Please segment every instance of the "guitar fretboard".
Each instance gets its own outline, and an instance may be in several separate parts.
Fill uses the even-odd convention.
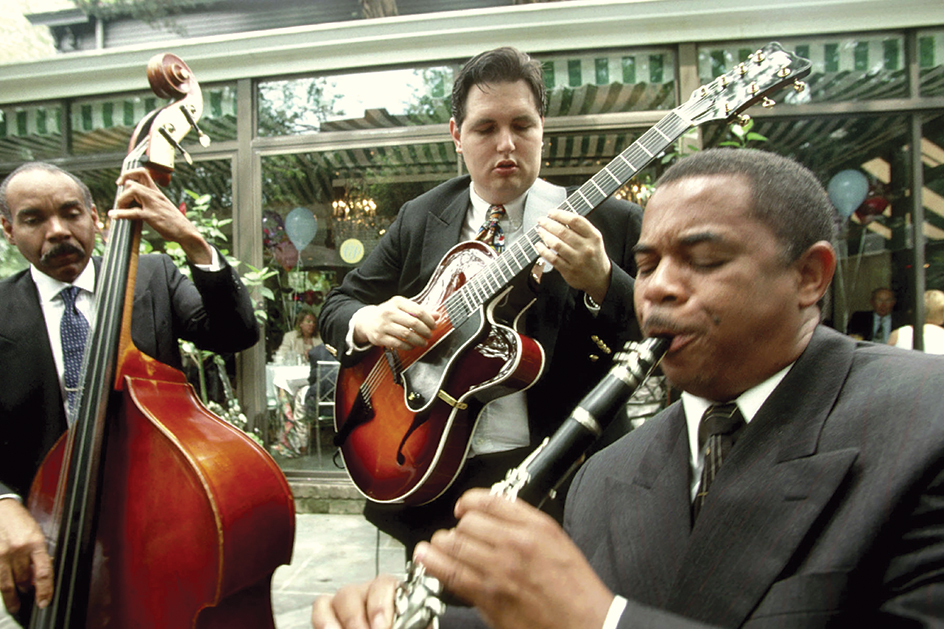
[[[673,110],[562,202],[557,208],[586,216],[666,149],[692,126],[691,122],[684,119]],[[536,228],[532,228],[508,247],[503,253],[477,273],[463,286],[445,300],[445,310],[453,327],[459,327],[475,312],[507,286],[519,273],[533,265],[539,257],[535,244],[542,240]]]

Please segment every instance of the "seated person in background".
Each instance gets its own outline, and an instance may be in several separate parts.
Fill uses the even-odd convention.
[[[865,311],[857,311],[852,314],[846,328],[846,334],[854,338],[879,343],[885,343],[892,331],[905,323],[901,314],[894,311],[896,300],[894,292],[885,286],[873,290],[870,301],[873,310]]]
[[[417,546],[414,558],[450,592],[476,608],[447,608],[441,627],[543,627],[776,628],[942,626],[944,615],[944,407],[942,358],[853,340],[819,324],[821,305],[836,269],[834,212],[824,188],[810,171],[787,158],[749,149],[712,149],[681,160],[661,177],[648,203],[636,252],[635,310],[645,335],[673,338],[660,367],[669,382],[683,391],[682,399],[590,459],[578,471],[567,497],[564,531],[546,515],[521,501],[510,502],[485,490],[471,490],[457,502],[458,525]],[[313,627],[390,627],[396,579],[381,577],[314,602]]]
[[[317,318],[311,310],[304,310],[296,316],[296,323],[294,329],[286,332],[275,355],[275,363],[280,364],[304,364],[308,362],[308,352],[314,347],[322,344],[318,329]]]
[[[934,354],[944,354],[944,313],[944,292],[937,290],[929,290],[924,293],[925,323],[923,327],[923,334],[924,352]],[[887,344],[908,349],[913,349],[913,342],[914,330],[912,326],[902,326],[891,333]]]

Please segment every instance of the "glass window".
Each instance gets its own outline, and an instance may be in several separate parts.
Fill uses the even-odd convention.
[[[918,36],[918,61],[920,81],[920,95],[925,96],[944,96],[944,29],[919,31]]]
[[[132,134],[138,123],[150,112],[169,103],[166,99],[159,98],[150,91],[132,95],[90,98],[75,101],[71,107],[72,141],[72,154],[77,155],[117,152],[126,152]],[[205,104],[198,125],[211,139],[217,141],[236,139],[236,95],[234,86],[225,85],[212,87],[200,86]],[[196,134],[192,133],[184,139],[184,144],[196,142]]]
[[[63,152],[61,119],[62,109],[58,102],[26,106],[7,106],[0,108],[0,162],[18,163],[60,157]]]
[[[420,69],[403,69],[261,82],[258,87],[259,135],[264,137],[304,133],[369,129],[447,123],[450,116],[449,99],[453,77],[452,67],[440,66]]]
[[[548,117],[591,114],[600,114],[636,111],[672,109],[676,106],[675,89],[675,56],[670,49],[641,50],[614,52],[604,56],[599,52],[542,58],[545,82],[548,89]]]
[[[904,55],[904,37],[896,34],[870,34],[858,37],[814,38],[795,39],[785,38],[779,41],[783,48],[812,61],[812,72],[805,80],[809,89],[800,93],[783,91],[776,100],[787,103],[856,101],[906,97],[908,89]],[[732,69],[752,52],[769,43],[763,40],[749,44],[734,43],[700,46],[698,54],[699,77],[703,85]]]
[[[371,147],[263,157],[263,230],[264,260],[269,270],[266,333],[266,388],[269,405],[270,429],[269,439],[275,459],[287,470],[335,469],[331,444],[333,425],[333,391],[316,391],[322,402],[315,410],[303,404],[307,392],[309,403],[318,397],[306,390],[311,367],[305,356],[292,354],[284,340],[306,313],[318,314],[326,293],[371,252],[404,203],[457,174],[457,161],[451,140],[434,143]],[[315,368],[332,369],[330,362]]]

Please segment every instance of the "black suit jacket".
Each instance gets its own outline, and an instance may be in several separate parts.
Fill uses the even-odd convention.
[[[62,395],[37,290],[29,272],[25,270],[0,281],[0,409],[0,493],[15,492],[25,497],[33,477],[43,458],[66,428]],[[139,350],[179,370],[181,362],[177,339],[191,340],[204,349],[219,352],[236,352],[251,346],[260,338],[250,297],[233,269],[223,259],[224,270],[208,274],[192,266],[193,282],[183,276],[165,255],[146,255],[139,258],[132,317],[132,339]]]
[[[857,311],[852,313],[846,328],[846,334],[859,336],[864,340],[873,341],[874,327],[873,311],[868,311]],[[908,325],[909,323],[906,316],[902,313],[895,311],[891,313],[891,321],[890,332],[904,325]]]
[[[586,462],[570,488],[565,511],[565,528],[610,590],[629,599],[618,627],[694,628],[699,627],[783,628],[941,626],[944,621],[944,453],[944,358],[853,340],[820,325],[806,351],[747,426],[716,477],[694,527],[690,515],[690,454],[683,410],[678,402]],[[442,628],[482,626],[474,613],[450,608]]]
[[[570,288],[556,271],[544,274],[537,300],[527,311],[523,332],[538,341],[544,349],[546,360],[545,371],[537,383],[527,391],[529,419],[532,443],[537,443],[557,427],[577,403],[607,371],[610,361],[601,344],[616,352],[628,340],[638,340],[639,332],[633,309],[634,257],[632,250],[638,239],[643,211],[637,206],[610,198],[587,217],[601,232],[612,266],[611,283],[599,315],[593,318],[584,305],[582,292]],[[351,315],[365,304],[378,304],[396,295],[412,297],[420,294],[447,252],[459,242],[461,229],[470,203],[470,177],[464,176],[450,180],[405,204],[383,238],[359,268],[348,274],[341,285],[329,294],[321,311],[319,327],[324,341],[338,349],[342,365],[349,365],[361,357],[344,355],[345,340]],[[561,188],[561,200],[566,196]]]

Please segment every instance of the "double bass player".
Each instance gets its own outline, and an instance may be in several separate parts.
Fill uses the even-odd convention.
[[[30,268],[0,282],[0,301],[4,313],[0,320],[0,589],[6,609],[23,619],[23,602],[34,597],[42,607],[52,598],[52,569],[43,533],[24,505],[33,477],[48,451],[67,428],[60,325],[65,306],[59,293],[69,285],[80,288],[74,306],[87,319],[91,318],[99,264],[91,255],[99,228],[96,210],[87,186],[73,174],[49,164],[35,162],[21,165],[0,184],[0,219],[5,236],[30,263]],[[237,352],[256,344],[259,334],[249,294],[223,256],[205,241],[194,226],[159,189],[145,169],[125,172],[117,182],[123,189],[109,215],[111,219],[141,219],[167,241],[179,243],[187,256],[194,280],[186,279],[165,255],[146,255],[139,258],[131,330],[132,339],[141,352],[179,369],[178,339],[191,340],[204,349],[220,352]]]

